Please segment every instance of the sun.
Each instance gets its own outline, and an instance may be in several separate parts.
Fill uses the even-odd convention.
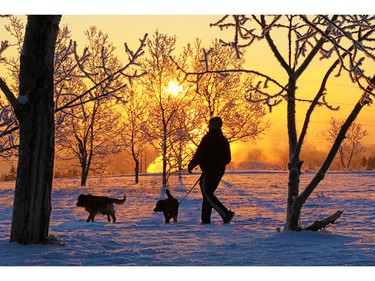
[[[166,88],[167,93],[171,94],[176,97],[177,96],[182,92],[182,87],[177,81],[173,81],[173,80],[169,82],[167,89]]]

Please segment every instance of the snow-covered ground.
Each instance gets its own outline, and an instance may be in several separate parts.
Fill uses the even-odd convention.
[[[154,213],[153,209],[157,200],[167,198],[161,187],[161,175],[142,175],[139,184],[135,186],[133,176],[116,176],[104,178],[90,178],[87,187],[81,189],[78,179],[55,179],[52,200],[53,209],[50,226],[50,233],[58,237],[64,245],[39,245],[23,246],[16,243],[9,243],[9,239],[12,211],[14,182],[0,182],[0,266],[142,266],[195,266],[225,266],[253,267],[258,266],[368,266],[372,268],[375,264],[375,172],[329,172],[303,208],[301,222],[304,227],[316,220],[323,218],[339,210],[344,211],[339,224],[319,232],[276,232],[277,227],[282,229],[285,219],[285,215],[288,173],[268,170],[267,172],[229,172],[224,176],[216,194],[226,206],[237,213],[230,224],[223,224],[218,214],[213,211],[211,225],[200,225],[201,197],[198,185],[180,204],[178,223],[165,224],[162,213]],[[97,215],[95,223],[86,223],[87,214],[83,208],[76,207],[77,196],[83,193],[121,198],[126,192],[127,200],[124,205],[116,206],[117,223],[108,223],[105,216]],[[184,197],[197,180],[200,174],[196,173],[178,178],[174,175],[170,179],[169,188],[173,196],[180,200]],[[314,172],[307,172],[302,175],[302,187],[313,176]]]

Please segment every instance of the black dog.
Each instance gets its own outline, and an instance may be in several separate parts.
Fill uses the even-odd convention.
[[[115,199],[103,196],[86,195],[82,194],[78,196],[78,200],[76,205],[79,207],[84,207],[87,212],[89,212],[89,216],[85,222],[90,222],[90,221],[94,222],[94,219],[97,214],[107,215],[108,222],[111,222],[111,216],[114,223],[116,220],[114,207],[113,203],[123,205],[126,200],[126,196],[122,199]]]
[[[163,212],[165,219],[165,223],[169,223],[171,218],[173,218],[174,222],[177,222],[178,210],[179,205],[178,200],[173,197],[168,189],[166,189],[166,193],[168,197],[167,199],[161,200],[158,201],[155,208],[154,207],[154,212]]]

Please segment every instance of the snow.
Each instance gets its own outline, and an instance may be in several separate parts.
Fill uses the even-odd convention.
[[[179,279],[187,278],[187,274],[201,274],[193,269],[204,267],[208,272],[214,268],[220,273],[222,269],[255,270],[263,274],[279,274],[278,279],[285,274],[277,270],[279,266],[289,266],[289,270],[295,266],[330,266],[330,273],[335,267],[354,268],[354,278],[366,268],[375,266],[375,172],[329,172],[318,188],[310,197],[302,211],[301,222],[305,228],[315,220],[324,218],[339,210],[344,211],[339,224],[319,232],[276,232],[277,228],[284,228],[288,173],[283,171],[259,171],[253,172],[226,172],[215,194],[229,208],[237,213],[230,224],[223,224],[218,214],[213,210],[211,225],[200,225],[201,196],[198,185],[182,202],[179,211],[178,223],[165,224],[162,213],[154,213],[153,209],[157,200],[167,198],[161,187],[161,174],[141,174],[139,185],[134,184],[134,177],[129,175],[100,178],[89,178],[87,187],[81,189],[78,179],[55,179],[52,197],[53,208],[49,233],[59,238],[64,245],[35,245],[23,246],[9,241],[12,212],[14,182],[0,182],[0,266],[39,266],[68,266],[74,270],[79,266],[117,266],[141,273],[144,266],[155,266],[149,272],[154,280],[153,270],[160,267],[182,268]],[[127,200],[124,205],[116,205],[117,223],[108,223],[105,216],[99,215],[94,223],[86,223],[87,214],[83,208],[76,207],[76,199],[81,193],[108,196],[120,199],[126,192]],[[191,175],[171,176],[169,186],[172,195],[180,200],[184,197],[198,179],[199,173]],[[301,177],[302,187],[315,175],[307,170]],[[100,269],[91,271],[95,275],[106,271]],[[232,278],[224,273],[219,275],[225,280]],[[302,270],[298,275],[308,275],[309,271]],[[275,270],[269,270],[264,266],[272,266]]]

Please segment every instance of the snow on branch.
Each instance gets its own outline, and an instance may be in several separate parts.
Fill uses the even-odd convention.
[[[210,27],[217,27],[222,30],[231,28],[235,28],[234,39],[230,42],[224,42],[222,39],[221,41],[224,46],[228,46],[233,47],[236,51],[237,56],[239,59],[242,55],[241,49],[250,46],[255,40],[264,38],[264,37],[277,23],[281,16],[274,16],[270,24],[264,25],[260,33],[256,33],[257,29],[251,26],[247,27],[246,25],[252,22],[256,22],[260,25],[260,21],[254,16],[250,17],[243,15],[234,15],[230,18],[232,18],[233,22],[226,22],[230,17],[227,15],[215,23],[211,24],[210,23]]]
[[[136,51],[131,50],[125,42],[125,50],[128,56],[128,61],[125,65],[111,73],[109,72],[110,68],[106,67],[105,57],[103,53],[105,48],[100,49],[102,53],[101,55],[102,65],[101,67],[105,69],[106,77],[97,82],[97,81],[93,78],[99,74],[87,71],[85,67],[85,63],[89,58],[90,54],[86,48],[80,58],[78,55],[76,49],[76,44],[74,44],[74,52],[77,65],[82,72],[93,84],[93,86],[76,96],[68,102],[60,107],[56,108],[56,112],[95,100],[107,97],[113,97],[115,93],[127,87],[127,84],[118,85],[114,88],[110,87],[110,83],[119,79],[120,75],[127,78],[131,84],[132,79],[141,77],[145,73],[138,73],[135,68],[130,74],[126,72],[132,68],[140,65],[138,60],[144,53],[144,48],[146,45],[147,34],[140,40],[140,45]],[[98,88],[102,90],[100,96],[91,96],[91,92]],[[86,95],[90,98],[85,99]],[[115,96],[116,100],[120,97]]]
[[[327,28],[324,32],[316,23],[310,21],[307,16],[302,16],[301,19],[308,24],[326,40],[331,45],[327,45],[328,48],[321,48],[320,52],[322,55],[321,59],[331,58],[334,53],[340,61],[339,71],[336,76],[340,76],[342,69],[348,72],[353,82],[357,82],[359,79],[364,78],[364,73],[363,64],[365,57],[375,62],[375,56],[373,53],[374,47],[373,43],[374,39],[370,37],[375,31],[375,27],[372,22],[375,20],[375,17],[371,16],[338,16],[330,18],[321,14],[320,18],[324,20],[320,25]]]
[[[173,57],[169,57],[175,65],[176,65],[177,69],[184,73],[184,78],[181,80],[196,84],[197,89],[196,90],[198,93],[199,82],[205,75],[216,74],[220,75],[224,79],[230,75],[236,73],[242,73],[254,75],[254,77],[259,77],[261,80],[257,82],[255,86],[251,83],[245,87],[247,88],[244,98],[249,102],[256,104],[256,103],[263,104],[267,106],[271,112],[273,107],[277,105],[284,99],[284,94],[287,88],[273,78],[258,71],[239,68],[237,69],[211,69],[209,63],[209,56],[212,55],[212,48],[208,51],[203,48],[203,59],[200,60],[200,63],[205,66],[202,71],[189,71],[180,66],[174,59]],[[272,85],[274,89],[275,87],[278,89],[275,93],[271,94],[267,92]]]

